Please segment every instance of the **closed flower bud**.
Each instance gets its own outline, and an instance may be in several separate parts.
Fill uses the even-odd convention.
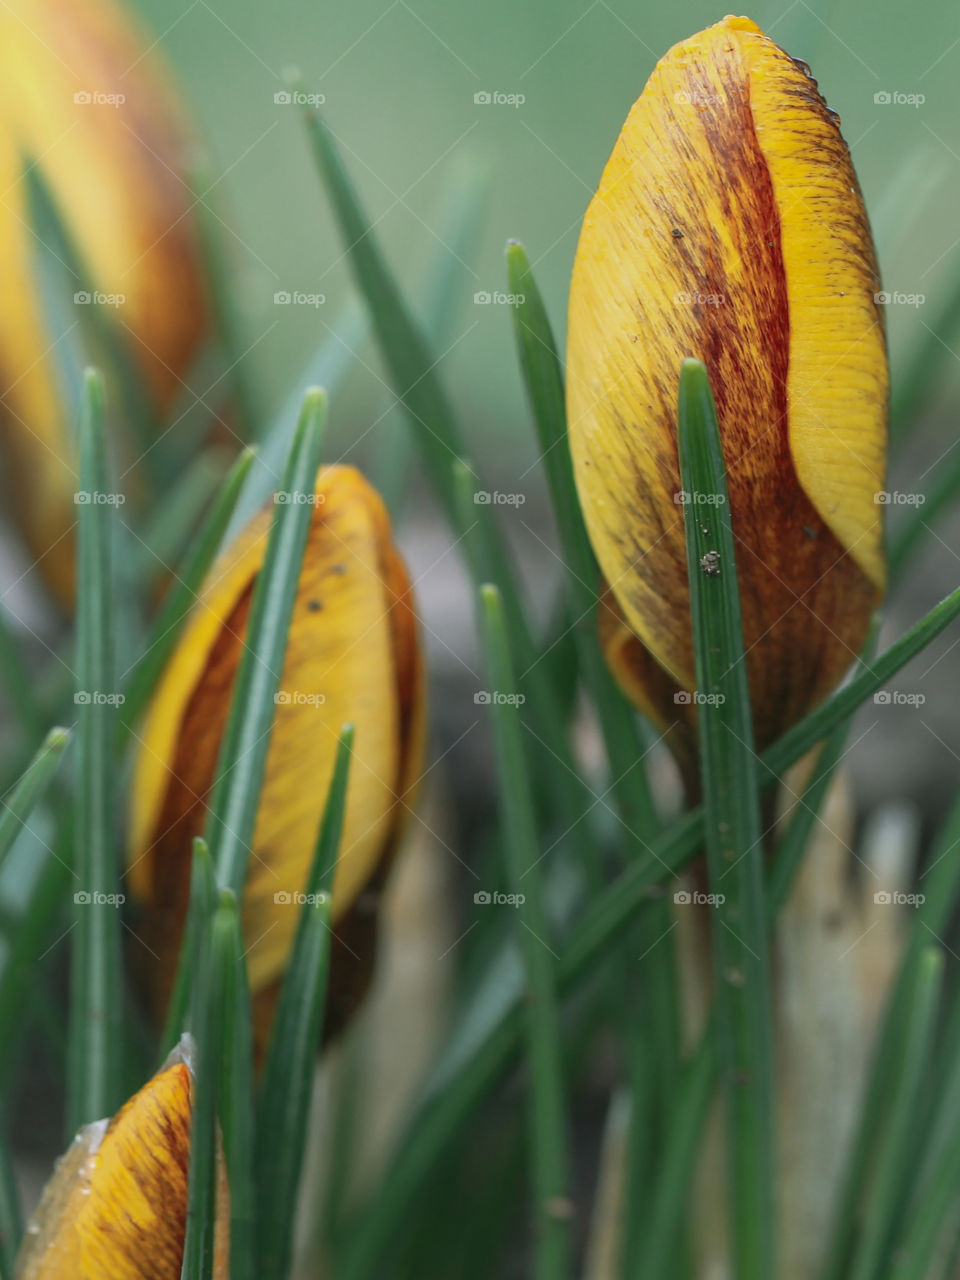
[[[377,893],[386,871],[421,758],[423,684],[416,622],[405,568],[392,541],[387,513],[378,495],[355,469],[337,466],[321,468],[279,689],[243,899],[243,920],[258,1049],[263,1049],[297,925],[342,726],[349,722],[355,728],[343,832],[333,888],[332,970],[327,1003],[327,1030],[340,1026],[361,998],[372,972]],[[253,590],[265,551],[271,514],[264,512],[215,566],[158,688],[143,727],[135,775],[128,881],[140,911],[135,927],[145,945],[139,952],[153,1005],[160,1016],[170,995],[188,898],[193,837],[200,835],[245,635]]]
[[[87,324],[92,307],[102,309],[129,349],[158,412],[169,409],[198,350],[206,325],[201,272],[190,214],[192,197],[181,174],[182,129],[176,99],[145,39],[110,0],[11,0],[0,13],[0,77],[4,121],[0,134],[0,356],[4,391],[0,411],[8,499],[42,574],[65,605],[72,598],[76,471],[72,442],[77,408],[63,373],[63,359]],[[91,278],[86,283],[42,280],[23,171],[26,161],[36,167]],[[53,286],[63,291],[63,312],[53,325],[48,307]]]
[[[58,1165],[27,1232],[15,1271],[16,1280],[172,1280],[179,1280],[185,1239],[194,1078],[179,1049],[165,1066],[111,1119],[83,1127]],[[229,1244],[229,1193],[223,1161],[218,1159],[214,1280],[227,1280]]]
[[[704,360],[711,378],[725,455],[757,742],[764,747],[828,693],[857,654],[886,579],[881,525],[888,377],[877,268],[868,221],[846,144],[805,65],[792,59],[747,19],[729,17],[672,49],[659,63],[625,123],[584,220],[573,273],[568,324],[568,410],[577,484],[590,536],[609,589],[601,625],[611,663],[635,701],[660,723],[691,722],[695,688],[684,536],[684,512],[709,526],[717,495],[681,493],[677,448],[677,385],[684,357]]]

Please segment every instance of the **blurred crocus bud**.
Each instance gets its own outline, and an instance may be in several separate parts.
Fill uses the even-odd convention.
[[[83,1127],[59,1163],[24,1238],[15,1274],[18,1280],[180,1280],[185,1235],[194,1077],[183,1055],[190,1056],[187,1037],[165,1066],[111,1118]],[[214,1280],[228,1280],[230,1200],[223,1160],[218,1158]]]
[[[0,357],[3,391],[0,403],[8,502],[44,577],[64,605],[72,599],[76,476],[72,440],[77,407],[63,373],[65,355],[84,326],[92,307],[102,308],[124,339],[158,413],[168,410],[196,353],[206,328],[204,293],[181,151],[185,135],[175,94],[156,61],[151,42],[110,0],[12,0],[0,10],[0,78],[3,109],[0,145]],[[48,310],[50,285],[37,270],[40,248],[33,237],[24,164],[36,166],[91,277],[71,295],[66,270],[63,283],[65,313],[53,324]]]
[[[279,690],[243,901],[243,920],[258,1050],[262,1050],[297,925],[342,726],[351,722],[355,728],[343,834],[333,890],[334,933],[326,1030],[339,1028],[362,998],[373,968],[377,897],[419,769],[422,749],[423,685],[417,626],[406,569],[393,543],[387,513],[379,496],[355,469],[337,466],[321,468]],[[163,677],[145,721],[136,768],[128,880],[141,910],[137,924],[151,1000],[159,1015],[166,1006],[176,966],[188,896],[192,840],[200,834],[245,635],[252,593],[265,553],[270,516],[260,515],[215,567]]]
[[[674,48],[660,61],[627,119],[584,219],[572,278],[568,331],[568,410],[578,489],[593,546],[610,589],[602,625],[612,665],[635,701],[661,724],[689,721],[696,704],[684,538],[684,509],[709,528],[717,495],[681,493],[677,448],[677,386],[684,357],[705,361],[713,388],[726,460],[757,742],[766,745],[828,693],[857,654],[885,581],[882,525],[888,374],[877,268],[869,225],[848,149],[805,64],[794,61],[746,18],[729,17]]]

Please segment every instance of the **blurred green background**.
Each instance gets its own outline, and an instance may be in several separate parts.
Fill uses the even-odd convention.
[[[559,332],[580,218],[622,122],[656,60],[670,45],[723,16],[723,9],[709,4],[631,5],[600,0],[493,0],[482,6],[427,0],[355,0],[350,4],[256,3],[252,0],[141,0],[140,10],[176,73],[211,152],[215,185],[208,196],[231,231],[226,237],[256,371],[276,400],[300,388],[302,368],[318,341],[337,325],[350,292],[347,267],[306,146],[298,111],[274,102],[286,67],[299,66],[308,89],[325,95],[325,112],[411,299],[422,296],[425,264],[449,254],[441,239],[443,203],[460,180],[463,156],[487,166],[490,199],[477,261],[453,261],[463,303],[441,346],[443,371],[459,402],[475,451],[505,468],[534,452],[504,306],[474,306],[473,293],[504,288],[503,243],[511,235],[526,243]],[[750,15],[793,55],[808,60],[829,103],[841,116],[876,228],[886,289],[926,296],[924,305],[888,308],[894,376],[937,312],[937,302],[960,274],[960,131],[955,88],[960,57],[960,33],[953,8],[933,2],[794,0],[757,9]],[[343,446],[382,413],[386,396],[376,355],[365,346],[333,414]],[[956,334],[940,333],[947,346],[939,394],[955,400],[960,384]],[[274,305],[274,292],[295,290],[326,295],[319,308]],[[473,95],[482,91],[525,96],[522,105],[476,105]],[[924,95],[920,106],[876,103],[875,93]]]

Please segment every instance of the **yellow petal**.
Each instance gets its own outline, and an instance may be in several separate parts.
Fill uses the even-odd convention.
[[[357,471],[343,466],[322,469],[291,628],[248,873],[243,912],[251,986],[255,994],[271,988],[283,971],[300,913],[296,895],[304,890],[342,725],[352,721],[355,732],[343,838],[334,882],[333,917],[339,924],[356,905],[389,851],[419,762],[422,731],[422,681],[419,651],[405,570],[393,546],[382,502]],[[203,803],[211,782],[242,645],[254,583],[264,555],[270,515],[262,515],[215,568],[163,678],[144,724],[135,778],[128,883],[143,906],[143,937],[164,960],[157,971],[162,1004],[179,940],[188,889],[191,839],[203,829]]]
[[[857,652],[883,580],[881,509],[873,497],[882,488],[887,377],[876,267],[867,221],[845,143],[809,75],[746,19],[727,19],[672,49],[658,65],[624,126],[584,220],[571,287],[568,332],[568,411],[578,488],[595,552],[632,632],[681,690],[694,688],[682,512],[676,444],[676,395],[681,361],[690,355],[705,360],[714,388],[727,466],[758,740],[768,740],[832,688]],[[709,504],[696,509],[709,524]]]
[[[179,1280],[185,1232],[193,1091],[191,1070],[181,1058],[162,1069],[111,1120],[84,1127],[58,1166],[25,1238],[16,1273],[17,1280]],[[216,1280],[228,1280],[229,1198],[222,1159],[219,1174],[214,1272]]]
[[[178,393],[205,329],[205,308],[188,191],[180,178],[182,129],[175,96],[148,48],[151,44],[109,0],[73,4],[63,0],[12,0],[0,8],[0,188],[0,363],[5,391],[0,419],[8,474],[15,476],[8,495],[42,571],[64,602],[72,593],[72,541],[68,535],[74,520],[75,467],[71,442],[76,405],[66,403],[52,346],[62,335],[50,331],[43,292],[34,282],[37,248],[31,231],[22,172],[25,155],[33,158],[53,194],[100,294],[124,297],[114,314],[161,412]],[[77,303],[75,319],[83,323],[87,307]]]

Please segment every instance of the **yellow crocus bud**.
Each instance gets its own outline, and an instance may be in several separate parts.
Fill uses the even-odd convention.
[[[867,216],[846,144],[806,65],[793,60],[746,18],[729,17],[673,48],[659,63],[628,117],[585,216],[571,285],[568,333],[568,411],[577,484],[593,547],[610,590],[601,626],[611,663],[635,702],[662,724],[688,720],[696,704],[683,522],[685,502],[708,526],[715,494],[681,494],[677,450],[677,385],[684,357],[705,361],[713,388],[726,460],[757,742],[766,745],[826,695],[857,654],[885,582],[882,522],[888,375],[877,266]]]
[[[295,932],[342,726],[351,722],[355,729],[342,840],[333,891],[334,932],[327,1028],[339,1027],[362,997],[372,971],[377,897],[421,762],[423,684],[417,627],[406,570],[393,543],[385,506],[366,480],[352,467],[321,468],[281,680],[244,893],[243,920],[258,1048],[262,1050]],[[265,554],[270,515],[265,511],[216,564],[158,688],[143,727],[135,774],[128,882],[139,913],[134,925],[145,946],[139,949],[151,1001],[161,1014],[170,995],[188,898],[192,840],[200,834],[245,635],[252,591]]]
[[[184,179],[179,105],[148,41],[110,0],[12,0],[0,8],[0,187],[0,363],[3,385],[0,418],[9,503],[46,581],[65,605],[72,599],[76,476],[72,437],[77,408],[62,378],[60,356],[77,337],[51,329],[46,292],[36,273],[39,248],[31,231],[24,164],[36,165],[89,272],[93,295],[68,292],[71,282],[64,271],[65,306],[82,327],[90,307],[102,306],[126,343],[158,412],[166,412],[177,394],[206,329],[204,291],[190,209],[193,200]]]
[[[83,1127],[58,1165],[26,1234],[17,1264],[16,1280],[179,1280],[185,1239],[193,1098],[193,1075],[180,1050],[113,1118]],[[227,1280],[229,1245],[229,1192],[222,1158],[218,1160],[214,1280]]]

